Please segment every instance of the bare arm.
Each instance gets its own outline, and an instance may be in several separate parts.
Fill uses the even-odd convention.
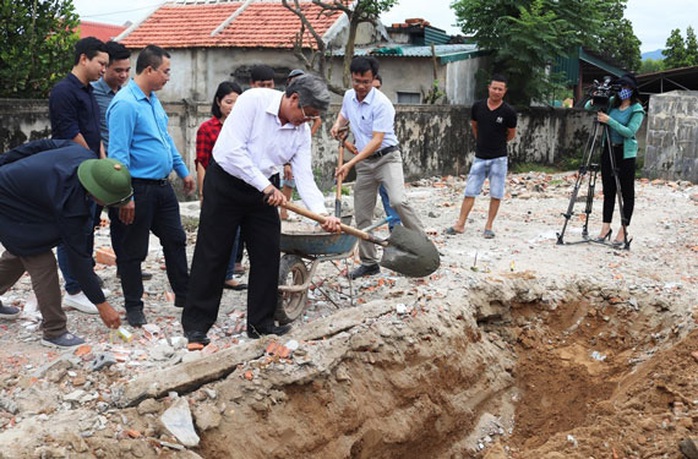
[[[477,121],[471,121],[471,127],[473,134],[474,138],[477,140],[478,136],[478,126]]]
[[[513,140],[516,134],[516,128],[508,128],[506,138],[507,142]]]

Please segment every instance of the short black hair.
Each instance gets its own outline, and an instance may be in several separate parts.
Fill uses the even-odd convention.
[[[370,70],[374,77],[378,75],[379,65],[378,61],[374,58],[370,56],[355,56],[352,60],[350,66],[350,71],[353,75],[353,73],[363,74]]]
[[[90,36],[91,37],[86,37],[76,42],[74,48],[74,66],[79,63],[81,55],[85,55],[90,60],[94,58],[98,52],[107,52],[104,42],[94,37]]]
[[[381,76],[379,74],[375,74],[374,76],[374,80],[378,80],[381,85],[382,85],[383,81]]]
[[[114,61],[120,60],[129,59],[131,54],[125,46],[120,43],[113,41],[108,41],[105,45],[106,52],[109,54],[109,62],[110,66]]]
[[[136,66],[136,74],[142,73],[146,68],[151,67],[157,70],[162,63],[163,58],[170,58],[170,55],[162,48],[156,45],[149,44],[141,51],[137,59]]]
[[[495,81],[502,82],[506,85],[507,85],[508,81],[506,77],[502,74],[498,73],[492,74],[491,81]]]
[[[266,65],[254,65],[250,70],[250,78],[251,82],[273,80],[275,72],[270,66]]]
[[[234,82],[225,81],[220,83],[215,94],[211,109],[212,115],[218,118],[222,118],[222,113],[220,109],[219,102],[221,100],[226,96],[232,93],[242,94],[242,89],[238,84]]]

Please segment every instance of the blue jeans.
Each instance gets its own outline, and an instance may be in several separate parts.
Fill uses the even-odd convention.
[[[225,280],[229,280],[233,279],[234,275],[235,264],[237,263],[237,257],[240,244],[240,228],[238,228],[235,238],[230,258],[226,272]]]
[[[392,230],[395,225],[401,224],[400,218],[398,214],[395,210],[390,204],[388,195],[384,185],[382,183],[379,188],[379,192],[383,205],[386,216],[388,220],[389,229]]]

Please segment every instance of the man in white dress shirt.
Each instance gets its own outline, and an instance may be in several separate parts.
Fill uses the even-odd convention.
[[[316,214],[327,214],[323,196],[315,183],[311,165],[311,135],[308,123],[329,107],[330,95],[324,82],[313,75],[304,75],[295,79],[284,92],[263,88],[252,88],[240,95],[231,113],[225,122],[215,146],[204,184],[205,199],[202,206],[196,246],[191,271],[188,298],[182,315],[182,324],[189,343],[208,344],[207,332],[217,319],[226,268],[235,233],[239,226],[250,257],[249,286],[247,304],[247,332],[250,339],[269,334],[282,335],[289,331],[290,325],[275,326],[274,315],[278,300],[278,279],[280,255],[280,221],[277,207],[287,202],[279,187],[275,165],[290,163],[294,171],[297,189],[305,205]],[[334,232],[339,231],[339,218],[327,217],[322,229]]]

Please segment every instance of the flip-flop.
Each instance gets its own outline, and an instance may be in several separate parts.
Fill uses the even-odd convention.
[[[487,229],[485,229],[483,233],[484,238],[487,239],[492,239],[495,237],[495,233],[491,230]]]
[[[456,230],[452,227],[448,227],[448,228],[444,230],[444,234],[449,235],[458,235],[463,233]]]

